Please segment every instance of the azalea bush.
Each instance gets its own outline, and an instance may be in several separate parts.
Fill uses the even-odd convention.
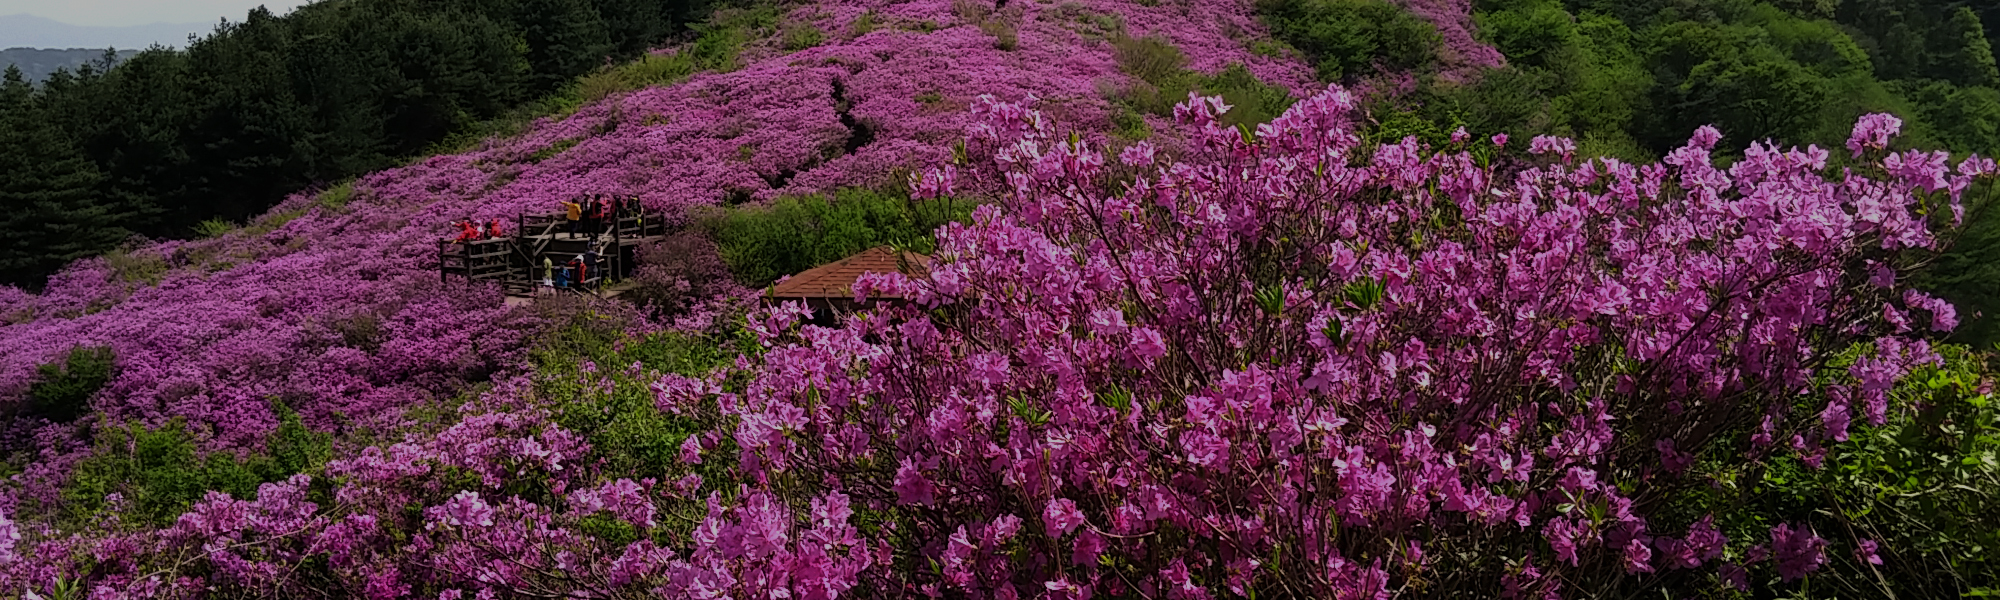
[[[1899,123],[1883,114],[1861,120],[1849,145],[1871,172],[1828,172],[1828,150],[1753,146],[1727,171],[1710,163],[1718,132],[1704,127],[1660,165],[1577,158],[1568,139],[1533,139],[1531,167],[1500,172],[1466,148],[1508,142],[1455,136],[1449,148],[1357,145],[1353,97],[1335,87],[1254,130],[1218,126],[1226,104],[1194,96],[1176,114],[1199,144],[1177,157],[1136,144],[1111,159],[1025,107],[984,99],[973,139],[994,164],[949,166],[914,181],[921,195],[996,188],[1005,200],[943,230],[928,277],[869,276],[856,292],[913,298],[855,316],[840,331],[795,325],[800,309],[778,309],[751,321],[767,346],[742,393],[686,380],[661,399],[686,411],[713,404],[733,430],[744,478],[800,498],[834,492],[881,516],[871,533],[888,548],[862,580],[881,592],[985,596],[1380,597],[1396,592],[1517,596],[1585,595],[1658,588],[1719,591],[1809,578],[1832,552],[1855,552],[1863,540],[1796,521],[1748,534],[1724,535],[1714,514],[1683,514],[1667,501],[1680,491],[1713,485],[1692,468],[1704,462],[1791,459],[1817,467],[1857,423],[1884,424],[1890,388],[1911,369],[1940,362],[1919,330],[1949,331],[1957,320],[1951,306],[1898,283],[1904,270],[1938,250],[1970,182],[1995,175],[1993,161],[1974,157],[1951,169],[1944,153],[1883,152]],[[1835,377],[1815,377],[1853,343],[1866,347]]]
[[[1845,551],[1828,551],[1810,590],[1839,597],[1958,597],[1988,595],[2000,590],[2000,512],[1994,511],[2000,486],[2000,407],[1995,401],[1990,357],[1962,346],[1940,346],[1938,363],[1917,367],[1890,394],[1881,426],[1857,420],[1819,464],[1788,455],[1764,461],[1710,460],[1694,467],[1697,473],[1722,485],[1687,490],[1672,503],[1689,509],[1714,508],[1723,531],[1763,531],[1781,522],[1804,523],[1831,538],[1852,540]],[[1858,347],[1831,360],[1831,368],[1843,371],[1866,354]],[[1802,413],[1819,408],[1796,402],[1793,409]]]

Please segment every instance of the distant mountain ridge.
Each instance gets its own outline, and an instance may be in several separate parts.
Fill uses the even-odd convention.
[[[158,44],[173,47],[185,47],[189,35],[205,35],[213,30],[217,23],[162,23],[122,27],[85,26],[73,25],[34,15],[15,14],[0,16],[0,47],[13,48],[42,48],[55,49],[82,48],[140,50]]]
[[[66,49],[10,48],[0,51],[0,65],[11,64],[20,68],[29,82],[39,83],[60,68],[74,72],[81,66],[101,61],[106,49],[71,48]],[[117,50],[117,58],[120,63],[136,54],[138,50]]]

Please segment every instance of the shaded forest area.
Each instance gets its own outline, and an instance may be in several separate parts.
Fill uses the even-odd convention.
[[[292,192],[323,186],[428,153],[442,142],[461,142],[553,110],[579,76],[608,63],[632,58],[706,17],[713,0],[331,0],[307,5],[280,18],[261,8],[181,50],[150,49],[111,65],[107,62],[56,72],[38,87],[11,67],[0,84],[0,231],[0,282],[36,288],[68,261],[114,248],[132,235],[185,238],[206,220],[239,221],[262,212]]]
[[[1376,98],[1373,111],[1383,123],[1385,142],[1412,133],[1439,147],[1457,125],[1481,135],[1505,132],[1524,142],[1536,134],[1575,137],[1580,155],[1605,155],[1632,161],[1653,161],[1684,143],[1697,127],[1713,124],[1725,134],[1718,157],[1731,162],[1753,141],[1773,140],[1783,145],[1816,144],[1833,152],[1835,170],[1849,156],[1842,146],[1859,115],[1891,112],[1905,121],[1898,147],[2000,155],[2000,75],[1990,41],[2000,20],[2000,5],[1916,0],[1479,0],[1474,3],[1479,40],[1498,49],[1509,63],[1466,83],[1439,77],[1436,56],[1409,48],[1437,48],[1438,53],[1468,53],[1471,49],[1449,47],[1424,21],[1374,17],[1389,6],[1379,0],[1259,0],[1259,10],[1275,35],[1303,54],[1331,82],[1385,78],[1401,94]],[[1974,204],[1967,207],[1968,226],[1952,252],[1919,276],[1923,285],[1955,303],[1966,320],[1954,339],[1984,347],[2000,339],[2000,325],[1978,315],[2000,315],[2000,213]],[[1968,191],[1968,203],[1987,194]]]

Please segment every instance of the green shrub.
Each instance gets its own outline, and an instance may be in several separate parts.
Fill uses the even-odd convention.
[[[1254,125],[1268,122],[1283,113],[1294,102],[1288,90],[1281,86],[1268,85],[1259,80],[1240,63],[1232,63],[1216,75],[1204,79],[1198,86],[1204,93],[1221,96],[1233,109],[1224,115],[1223,122],[1229,125],[1247,124]]]
[[[782,42],[784,50],[788,52],[795,52],[820,45],[824,40],[824,33],[812,24],[808,23],[794,23],[784,28]]]
[[[1229,125],[1265,123],[1281,114],[1293,101],[1288,91],[1282,87],[1265,85],[1240,64],[1232,64],[1216,75],[1208,76],[1186,69],[1187,59],[1179,49],[1163,38],[1156,36],[1135,38],[1119,34],[1112,38],[1115,59],[1121,70],[1140,81],[1116,94],[1114,100],[1128,111],[1159,116],[1171,116],[1173,106],[1186,100],[1190,91],[1221,96],[1232,108],[1221,120]],[[1140,139],[1150,134],[1140,119],[1114,112],[1113,119],[1114,133],[1126,139]]]
[[[1110,133],[1115,137],[1129,141],[1136,141],[1148,138],[1153,134],[1143,115],[1127,107],[1121,106],[1111,116],[1112,129]]]
[[[149,285],[157,285],[170,269],[166,259],[160,252],[127,246],[114,250],[104,255],[105,263],[122,282]]]
[[[207,239],[220,237],[236,229],[236,223],[220,218],[204,220],[193,227],[196,237]]]
[[[1179,49],[1163,37],[1156,35],[1150,35],[1136,38],[1124,35],[1117,35],[1112,40],[1114,59],[1124,73],[1155,86],[1166,85],[1184,76],[1187,59]]]
[[[274,401],[273,406],[281,421],[277,429],[266,439],[265,451],[237,454],[224,452],[202,454],[197,447],[197,439],[183,418],[177,417],[155,430],[134,422],[121,425],[106,423],[99,426],[91,455],[78,463],[61,491],[59,506],[34,508],[53,511],[58,523],[70,530],[88,525],[114,513],[123,523],[166,527],[210,491],[220,491],[240,499],[252,498],[260,484],[284,480],[295,474],[316,472],[332,457],[331,435],[308,429],[294,411]],[[310,491],[323,506],[332,487],[320,480]],[[115,493],[119,495],[120,505],[107,505],[106,496]]]
[[[679,459],[680,447],[688,436],[708,431],[712,424],[703,423],[693,416],[660,412],[649,385],[658,372],[698,376],[734,360],[739,352],[755,351],[755,340],[738,327],[706,334],[660,333],[631,338],[615,321],[593,317],[590,309],[568,311],[569,321],[542,337],[529,352],[535,368],[535,392],[552,402],[555,422],[587,438],[595,455],[605,459],[599,468],[609,477],[676,479],[690,471]],[[693,471],[714,484],[726,481],[726,461],[710,461]],[[626,368],[637,364],[638,373]]]
[[[578,93],[585,103],[593,103],[616,94],[636,89],[628,84],[620,72],[615,69],[602,69],[581,77],[576,84]]]
[[[983,24],[986,19],[993,11],[993,7],[991,3],[978,0],[954,0],[952,6],[954,15],[966,24],[975,25]]]
[[[890,191],[854,188],[839,190],[831,197],[823,195],[779,198],[766,206],[744,206],[707,218],[702,226],[716,243],[721,256],[739,282],[755,287],[765,286],[782,276],[794,274],[878,245],[897,244],[928,253],[931,231],[941,224],[969,215],[969,208],[961,203],[915,202],[900,187]]]
[[[1558,55],[1578,45],[1578,34],[1576,21],[1558,2],[1550,1],[1516,2],[1506,9],[1477,13],[1476,18],[1480,37],[1502,52],[1508,59],[1510,64],[1540,66],[1545,67],[1557,59]]]
[[[266,450],[270,458],[270,467],[262,474],[266,481],[276,481],[294,474],[315,472],[332,458],[332,436],[328,433],[314,431],[304,425],[299,415],[284,404],[276,403],[274,407],[280,419],[280,426],[268,437]]]
[[[1014,51],[1018,46],[1018,32],[1016,27],[1011,23],[1003,19],[989,19],[980,25],[981,31],[995,38],[995,48],[1004,51]]]
[[[371,353],[378,350],[385,336],[380,317],[373,312],[361,311],[346,317],[333,320],[329,325],[330,329],[338,335],[343,346],[362,350]]]
[[[876,13],[871,8],[854,19],[850,24],[850,38],[857,38],[872,32],[878,28]]]
[[[1257,7],[1275,37],[1304,53],[1322,80],[1333,81],[1372,73],[1377,65],[1389,71],[1423,70],[1433,65],[1442,39],[1431,24],[1383,0],[1258,0]]]
[[[570,138],[557,141],[535,152],[528,157],[527,162],[538,163],[562,154],[580,143],[581,138]]]
[[[37,378],[28,390],[28,404],[30,413],[57,422],[71,422],[89,410],[89,400],[116,374],[115,353],[109,346],[76,346],[71,349],[59,363],[48,363],[37,366]]]
[[[354,194],[354,181],[350,179],[337,185],[327,189],[319,194],[316,199],[318,204],[331,210],[338,211],[344,209],[351,200]]]
[[[1849,443],[1838,445],[1817,468],[1790,456],[1748,462],[1735,455],[1699,463],[1693,476],[1718,482],[1717,486],[1699,486],[1668,500],[1687,521],[1711,513],[1736,547],[1768,540],[1770,528],[1780,523],[1806,524],[1830,541],[1825,566],[1812,576],[1811,590],[1840,590],[1838,597],[1884,597],[1891,590],[1899,597],[1948,598],[1989,594],[2000,587],[2000,406],[1996,406],[1986,357],[1961,346],[1938,346],[1944,366],[1918,368],[1892,392],[1886,425],[1868,427],[1857,399]],[[1793,417],[1817,420],[1826,396],[1809,393],[1792,410]],[[1852,552],[1862,540],[1879,540],[1881,565],[1861,564]],[[1864,346],[1835,359],[1827,372],[1837,382]]]

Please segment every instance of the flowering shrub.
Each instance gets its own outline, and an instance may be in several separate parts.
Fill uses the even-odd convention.
[[[727,292],[744,293],[742,286],[735,283],[712,241],[693,232],[682,232],[643,246],[636,252],[638,263],[631,277],[636,286],[625,293],[624,298],[634,304],[646,307],[657,317],[680,316],[697,303]]]
[[[2000,487],[2000,463],[1992,459],[2000,447],[2000,407],[1994,406],[1988,358],[1958,346],[1938,346],[1939,364],[1917,367],[1891,393],[1882,411],[1865,417],[1846,413],[1842,405],[1817,406],[1795,401],[1794,414],[1821,420],[1838,443],[1816,464],[1798,457],[1780,456],[1763,461],[1712,460],[1696,467],[1701,476],[1740,483],[1737,491],[1708,487],[1687,489],[1670,504],[1685,507],[1731,506],[1717,522],[1726,532],[1762,532],[1781,524],[1807,528],[1845,542],[1795,564],[1801,568],[1817,564],[1815,588],[1848,590],[1853,596],[1892,592],[1899,596],[1947,597],[1973,595],[1980,589],[2000,586],[2000,572],[1989,549],[2000,542],[2000,517],[1989,510]],[[1867,354],[1857,347],[1831,360],[1829,371],[1847,371]],[[1869,424],[1880,417],[1881,427]]]
[[[1659,165],[1576,158],[1567,139],[1536,139],[1540,164],[1500,173],[1459,147],[1357,146],[1351,96],[1334,87],[1251,133],[1216,125],[1227,105],[1197,96],[1176,113],[1198,144],[1178,158],[1130,150],[1114,160],[1074,138],[1064,139],[1033,109],[982,99],[973,138],[996,168],[941,171],[920,179],[920,192],[997,188],[1005,201],[943,230],[928,278],[865,277],[856,295],[891,291],[916,300],[855,316],[844,330],[791,326],[799,311],[779,309],[751,322],[768,347],[743,393],[663,393],[670,406],[713,396],[733,427],[745,479],[847,493],[858,505],[892,514],[890,569],[870,573],[879,589],[1010,597],[1133,593],[1184,597],[1247,594],[1383,598],[1393,589],[1468,590],[1500,580],[1507,596],[1607,592],[1614,588],[1735,582],[1747,567],[1795,579],[1820,569],[1832,543],[1813,528],[1781,522],[1757,539],[1725,538],[1706,515],[1665,515],[1658,498],[1708,483],[1686,475],[1696,461],[1784,455],[1815,462],[1840,441],[1839,420],[1787,411],[1802,394],[1833,416],[1852,409],[1880,425],[1887,391],[1902,374],[1937,357],[1912,329],[1950,330],[1952,308],[1899,285],[1896,274],[1937,249],[1930,222],[1950,224],[1964,186],[1995,171],[1978,157],[1950,170],[1939,153],[1875,154],[1885,175],[1825,172],[1826,150],[1753,146],[1727,171],[1709,163],[1719,133],[1706,127]],[[1853,342],[1872,345],[1841,377],[1815,380],[1816,369]],[[1857,143],[1877,149],[1882,121],[1872,116],[1857,127]]]

